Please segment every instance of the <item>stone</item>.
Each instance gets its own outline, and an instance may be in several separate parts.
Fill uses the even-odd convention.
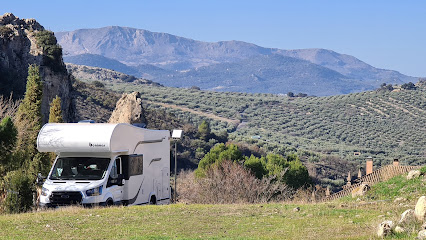
[[[404,233],[405,231],[405,229],[399,226],[396,226],[394,230],[395,233]]]
[[[407,180],[409,180],[419,177],[421,174],[420,170],[412,170],[408,173],[407,178]]]
[[[385,221],[381,223],[380,223],[378,227],[377,233],[378,237],[385,237],[391,234],[392,232],[393,222],[391,221]]]
[[[363,183],[362,185],[361,183],[361,185],[357,187],[352,190],[352,197],[364,196],[365,194],[370,188],[368,184]]]
[[[426,238],[426,230],[423,230],[419,231],[417,238],[417,239],[421,240],[425,240]]]
[[[134,92],[129,94],[123,94],[121,98],[119,99],[113,112],[108,122],[109,123],[131,123],[129,124],[138,123],[145,123],[146,121],[144,115],[144,110],[142,106],[142,100],[139,92]]]
[[[425,220],[426,210],[426,196],[421,196],[418,200],[416,205],[415,208],[414,213],[417,220],[423,222]]]
[[[300,207],[295,207],[293,210],[293,212],[299,212],[300,211]]]
[[[408,199],[402,197],[398,197],[394,199],[394,203],[404,202]]]
[[[404,226],[411,223],[415,221],[414,210],[410,209],[409,209],[405,211],[401,214],[401,217],[398,223],[398,225],[400,225]]]

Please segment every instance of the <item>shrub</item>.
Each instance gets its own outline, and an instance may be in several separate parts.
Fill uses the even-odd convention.
[[[66,72],[66,68],[62,61],[62,50],[61,46],[57,44],[57,42],[56,37],[55,37],[53,32],[45,30],[43,31],[37,32],[35,36],[36,36],[37,45],[42,48],[43,54],[44,54],[43,59],[44,64],[51,67],[53,71],[60,72]]]
[[[104,88],[105,85],[101,82],[99,81],[94,81],[93,84],[94,86],[100,88]]]
[[[195,177],[194,172],[181,172],[178,177],[178,201],[190,203],[215,204],[244,203],[256,203],[276,201],[280,201],[288,199],[292,196],[293,190],[273,177],[269,178],[265,178],[261,180],[257,178],[247,169],[235,162],[225,160],[219,164],[208,169],[204,178]]]
[[[17,171],[12,171],[8,173],[5,177],[4,182],[4,187],[7,192],[6,198],[4,202],[4,210],[8,213],[19,213],[28,211],[31,209],[33,202],[33,188],[32,179],[26,174],[19,170]]]

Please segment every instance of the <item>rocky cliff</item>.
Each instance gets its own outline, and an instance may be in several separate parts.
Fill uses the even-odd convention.
[[[61,104],[64,120],[69,121],[73,115],[73,109],[70,95],[71,89],[71,81],[62,59],[62,50],[56,43],[53,33],[44,29],[35,19],[19,19],[9,12],[0,17],[0,94],[9,95],[12,91],[15,98],[21,98],[25,92],[26,80],[28,73],[28,66],[31,64],[36,64],[40,66],[40,73],[44,83],[42,106],[43,121],[47,123],[49,112],[49,105],[52,99],[57,95],[61,98],[62,102]]]

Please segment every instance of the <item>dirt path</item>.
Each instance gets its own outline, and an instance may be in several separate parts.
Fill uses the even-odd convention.
[[[159,102],[154,102],[145,100],[146,103],[155,105],[159,105],[167,108],[178,109],[182,111],[189,112],[198,115],[203,116],[208,118],[225,122],[233,124],[237,126],[239,125],[240,121],[238,120],[226,118],[215,115],[211,113],[207,113],[199,111],[194,110],[189,108],[176,105],[172,104],[161,103]]]

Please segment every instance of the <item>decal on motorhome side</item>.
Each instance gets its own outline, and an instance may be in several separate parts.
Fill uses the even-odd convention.
[[[155,140],[139,141],[136,145],[133,151],[133,153],[135,152],[138,146],[142,144],[153,143],[157,143],[162,142],[165,138],[164,136],[164,138],[156,140]]]

